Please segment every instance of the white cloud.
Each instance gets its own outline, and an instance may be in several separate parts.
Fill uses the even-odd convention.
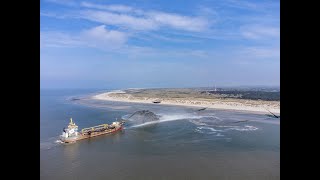
[[[92,21],[99,22],[105,24],[111,25],[115,25],[136,30],[147,30],[156,29],[156,24],[152,20],[145,18],[136,17],[124,14],[119,14],[108,12],[102,11],[88,10],[90,11],[86,11],[82,12],[83,16],[81,17]]]
[[[41,32],[40,35],[40,46],[41,48],[50,47],[73,47],[80,46],[84,44],[79,37],[75,37],[65,33],[59,32]]]
[[[45,0],[48,2],[59,4],[63,5],[72,6],[76,5],[76,2],[73,0]]]
[[[101,25],[88,30],[83,31],[82,34],[82,39],[94,46],[111,47],[117,47],[121,46],[125,44],[127,40],[127,34],[123,32],[112,30],[107,30],[105,27],[105,25]]]
[[[243,55],[244,55],[244,57],[256,59],[257,58],[279,58],[280,56],[280,50],[279,48],[261,47],[246,47],[241,49],[240,50],[240,54]]]
[[[206,18],[202,17],[183,16],[178,14],[169,13],[157,11],[143,11],[143,10],[127,6],[119,5],[102,5],[84,2],[83,1],[82,6],[93,9],[85,11],[82,11],[82,18],[93,21],[103,23],[109,25],[115,25],[130,29],[137,30],[155,30],[161,27],[167,27],[180,30],[196,32],[206,31],[209,27],[209,22]],[[95,10],[99,8],[101,10]]]
[[[272,12],[271,9],[272,11],[275,7],[279,7],[280,3],[276,1],[272,2],[273,1],[262,1],[252,2],[241,0],[242,1],[236,0],[224,0],[224,6],[226,6],[236,8],[249,10],[253,11],[266,12]]]
[[[40,16],[49,17],[53,17],[59,19],[63,19],[73,17],[75,17],[70,15],[70,14],[57,13],[49,12],[40,12]]]
[[[200,7],[200,13],[194,16],[171,13],[160,11],[144,10],[129,6],[114,4],[105,5],[86,2],[80,4],[83,10],[76,9],[66,14],[62,13],[57,13],[39,12],[43,16],[47,16],[59,18],[64,18],[68,17],[85,19],[91,21],[96,22],[101,25],[74,34],[46,32],[41,34],[41,47],[63,47],[86,46],[107,50],[111,49],[116,53],[121,53],[139,57],[147,55],[156,57],[165,55],[168,57],[209,58],[215,54],[211,52],[216,50],[196,50],[193,45],[188,49],[183,50],[179,47],[176,47],[171,50],[162,48],[156,49],[148,47],[139,47],[127,43],[128,37],[146,41],[167,41],[183,43],[206,43],[206,40],[228,40],[230,41],[245,38],[261,45],[271,44],[271,47],[277,46],[278,42],[280,29],[275,22],[267,20],[263,20],[260,16],[256,17],[259,21],[242,16],[236,17],[232,16],[233,19],[226,20],[226,16],[219,15],[218,12],[206,7]],[[260,46],[256,47],[236,48],[234,52],[229,52],[235,56],[248,57],[252,59],[257,59],[267,57],[278,57],[279,50],[275,48],[266,48]],[[218,25],[211,29],[211,24],[222,22],[222,26]],[[232,21],[238,22],[230,28],[229,25]],[[249,8],[254,8],[254,5],[244,4]],[[225,51],[221,49],[223,56],[224,56]],[[112,26],[112,30],[107,28]],[[225,47],[225,44],[220,45]]]
[[[280,30],[279,28],[274,26],[256,25],[252,25],[248,26],[244,26],[240,28],[241,30],[242,35],[246,38],[253,39],[272,38],[278,38],[280,35]]]
[[[158,25],[158,23],[164,26],[169,26],[173,28],[178,29],[189,31],[202,31],[207,29],[208,25],[209,25],[207,20],[203,18],[197,17],[182,16],[177,14],[166,13],[162,12],[151,12],[153,13],[148,13],[149,18],[156,22]]]
[[[191,61],[208,60],[210,61],[216,57],[217,57],[217,52],[211,51],[213,50],[190,49],[186,48],[172,49],[168,48],[164,49],[148,47],[127,46],[119,51],[118,52],[118,53],[122,53],[127,55],[128,59],[147,59],[152,61],[153,60],[157,59],[171,62],[171,60],[176,61],[177,59],[181,59]]]
[[[161,33],[162,34],[155,32],[139,32],[139,34],[134,34],[133,37],[137,39],[139,39],[145,41],[164,41],[178,43],[198,43],[202,42],[198,39],[190,38],[184,38],[178,37],[178,35],[171,36],[167,34]]]
[[[239,8],[252,9],[258,9],[256,8],[260,7],[257,3],[253,3],[245,1],[232,0],[229,0],[225,1],[226,3],[227,4],[230,6]]]
[[[87,2],[82,2],[81,5],[82,7],[93,8],[98,9],[111,11],[116,12],[121,12],[126,13],[131,12],[140,13],[143,11],[135,9],[129,6],[121,5],[113,4],[115,5],[105,5],[95,4]]]
[[[112,49],[119,48],[125,44],[127,40],[127,34],[123,32],[112,30],[106,30],[105,25],[101,25],[87,30],[85,30],[78,34],[74,35],[69,34],[60,32],[40,32],[40,48],[51,47],[75,47],[84,46],[95,47],[107,50],[108,49]]]

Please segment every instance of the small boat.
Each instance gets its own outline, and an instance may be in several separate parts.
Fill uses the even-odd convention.
[[[110,125],[106,124],[103,124],[92,127],[82,129],[81,132],[78,132],[78,127],[72,120],[72,118],[70,118],[70,122],[68,126],[68,127],[63,129],[62,135],[60,135],[60,140],[65,143],[73,143],[79,140],[81,140],[98,136],[105,134],[110,134],[115,133],[122,130],[123,129],[124,121],[118,121],[114,122]]]
[[[161,100],[157,99],[158,100],[151,101],[154,103],[161,103]]]
[[[196,111],[202,111],[207,109],[207,107],[199,109]]]

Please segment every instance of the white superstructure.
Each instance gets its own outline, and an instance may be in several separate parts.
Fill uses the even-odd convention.
[[[78,135],[78,127],[72,120],[72,118],[70,118],[70,122],[68,126],[68,128],[64,128],[63,132],[61,136],[64,138],[68,138],[77,137]]]

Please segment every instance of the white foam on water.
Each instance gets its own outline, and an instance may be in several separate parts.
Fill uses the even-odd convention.
[[[229,128],[234,128],[239,126],[228,126],[222,125],[218,125],[214,127],[216,127]]]
[[[188,114],[173,114],[169,115],[167,114],[163,114],[162,116],[161,114],[160,120],[148,122],[132,126],[131,126],[132,128],[136,127],[140,127],[154,124],[166,122],[172,121],[183,120],[198,119],[202,117],[200,116],[196,116]]]
[[[203,129],[205,130],[209,130],[215,132],[222,132],[222,130],[217,130],[211,127],[206,127],[200,126],[202,127],[196,127],[201,130]]]
[[[206,131],[198,129],[195,129],[194,132],[195,132],[203,134],[214,134],[217,132],[212,131],[214,132],[210,131]]]
[[[191,120],[188,121],[196,125],[201,126],[210,126],[210,124],[214,123],[218,123],[223,120],[221,120],[221,119],[213,115],[214,116],[197,116],[196,115],[197,119],[195,118]],[[203,119],[205,118],[210,118],[208,119]],[[215,119],[212,119],[213,118]]]
[[[258,130],[258,128],[254,126],[245,125],[247,126],[244,126],[250,130]]]
[[[222,135],[218,132],[223,132],[223,130],[218,130],[211,127],[201,126],[199,127],[197,127],[194,131],[199,133],[206,134],[213,134],[217,133],[221,135],[218,136],[224,136]]]
[[[190,120],[188,121],[196,125],[202,126],[206,126],[207,124],[206,123],[195,120]]]
[[[214,118],[216,120],[222,121],[222,119],[215,115],[198,115],[198,117],[205,118],[211,118],[206,121],[212,121],[211,117],[212,118]]]
[[[220,136],[218,137],[225,136],[219,133],[217,133],[216,136]]]
[[[47,141],[40,142],[40,149],[44,150],[46,149],[50,149],[60,144],[62,144],[64,143],[57,138],[59,137],[53,137],[46,140]]]
[[[253,126],[249,126],[247,125],[243,127],[237,127],[229,128],[226,130],[230,130],[245,131],[253,131],[258,130],[258,128]]]
[[[251,121],[260,123],[271,124],[280,125],[280,120],[249,120]]]
[[[64,143],[60,140],[56,140],[55,143],[60,144]]]
[[[239,126],[217,125],[212,125],[206,124],[212,122],[212,120],[203,120],[200,118],[205,118],[207,117],[214,118],[221,121],[221,119],[215,116],[205,116],[190,114],[186,113],[184,114],[158,114],[160,115],[160,119],[156,121],[147,122],[142,124],[134,125],[128,128],[134,128],[146,126],[159,123],[174,121],[181,120],[187,120],[192,123],[198,126],[195,130],[195,132],[206,134],[211,134],[219,132],[225,132],[226,130],[245,131],[254,131],[259,129],[255,126],[251,126],[247,125],[243,127]],[[223,130],[214,129],[213,127],[223,128]],[[217,136],[225,136],[220,133],[218,133]]]
[[[40,149],[44,150],[48,149],[47,150],[52,148],[58,145],[57,143],[53,142],[44,142],[40,143]]]

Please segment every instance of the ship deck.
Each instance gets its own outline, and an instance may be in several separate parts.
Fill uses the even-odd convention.
[[[87,134],[79,133],[80,135],[79,134],[78,138],[71,140],[64,140],[65,143],[69,143],[74,142],[80,140],[86,139],[98,136],[106,134],[109,134],[114,133],[123,129],[122,125],[121,127],[113,129],[109,129],[101,132],[92,132],[91,134]]]

